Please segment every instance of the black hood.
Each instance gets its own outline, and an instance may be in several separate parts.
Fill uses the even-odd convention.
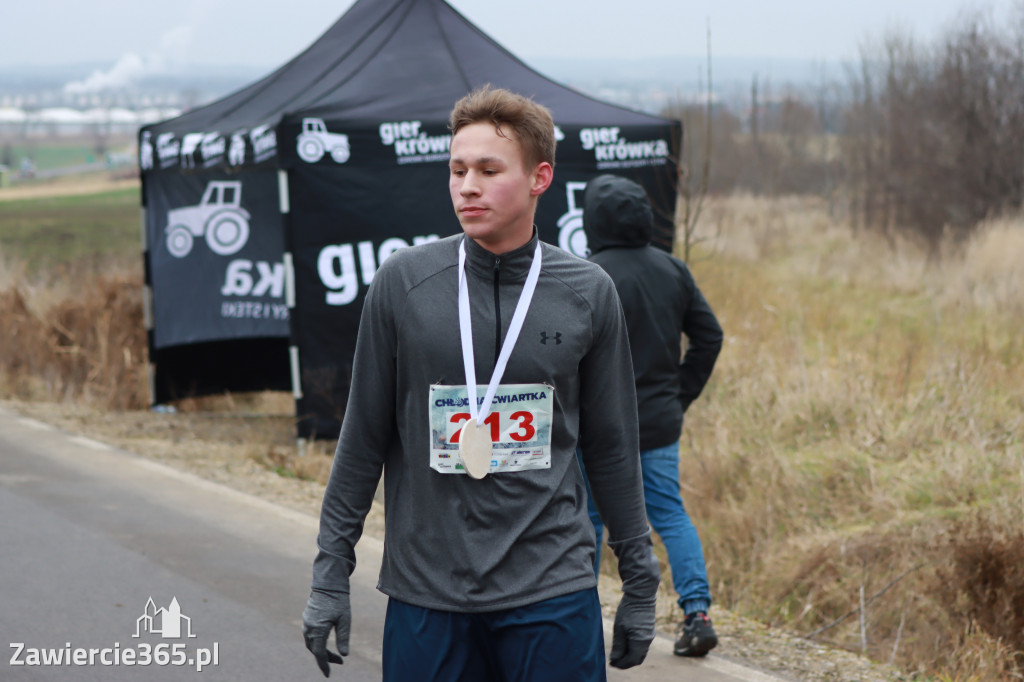
[[[624,177],[606,174],[595,177],[588,184],[584,193],[583,228],[587,238],[588,247],[591,254],[613,247],[643,247],[651,242],[653,231],[653,214],[650,202],[642,186]]]

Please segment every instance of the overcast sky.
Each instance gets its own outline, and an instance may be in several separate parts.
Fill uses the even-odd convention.
[[[989,11],[998,21],[1005,21],[1018,0],[692,0],[448,0],[456,9],[525,61],[543,57],[637,57],[705,54],[705,27],[710,23],[713,56],[750,56],[774,59],[794,58],[837,61],[856,59],[858,45],[895,27],[925,43],[937,37],[965,10]],[[0,15],[0,69],[7,71],[25,66],[101,63],[111,68],[126,58],[136,66],[170,68],[190,64],[244,65],[256,68],[277,66],[309,45],[353,4],[351,0],[299,0],[293,3],[264,0],[3,0]]]

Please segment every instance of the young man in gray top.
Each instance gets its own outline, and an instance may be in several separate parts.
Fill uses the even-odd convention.
[[[366,297],[357,342],[350,398],[323,504],[311,594],[302,618],[306,643],[325,675],[347,654],[350,619],[348,581],[355,562],[354,549],[380,477],[384,475],[386,516],[385,547],[378,588],[389,596],[383,646],[383,680],[605,680],[601,610],[593,571],[594,533],[587,514],[587,491],[574,451],[582,445],[593,496],[609,528],[610,545],[617,555],[624,594],[616,613],[610,664],[624,669],[642,663],[655,632],[654,610],[659,578],[644,507],[634,384],[625,322],[613,284],[600,268],[539,241],[533,221],[539,197],[552,183],[555,147],[553,122],[547,109],[508,91],[485,88],[460,99],[451,113],[450,194],[463,234],[397,252],[381,266]],[[331,629],[336,630],[338,654],[326,648]]]

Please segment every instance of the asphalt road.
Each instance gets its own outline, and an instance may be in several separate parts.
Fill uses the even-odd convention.
[[[8,648],[0,666],[0,680],[323,680],[301,640],[300,616],[307,597],[316,530],[314,518],[0,409],[0,645]],[[380,680],[380,644],[386,598],[375,589],[382,545],[377,538],[364,537],[357,548],[358,565],[352,581],[353,624],[350,655],[330,679]],[[659,637],[644,665],[631,671],[609,670],[609,681],[699,680],[772,682],[778,679],[714,656],[693,661],[671,656],[671,641]],[[181,638],[170,637],[173,623],[181,625]]]

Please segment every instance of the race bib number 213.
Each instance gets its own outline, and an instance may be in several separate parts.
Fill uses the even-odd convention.
[[[489,474],[551,468],[550,452],[553,396],[553,387],[543,384],[499,385],[489,411],[481,425],[493,444]],[[431,385],[429,393],[429,408],[431,435],[430,467],[436,471],[447,474],[466,474],[459,455],[459,438],[461,429],[470,418],[467,393],[464,386]],[[487,386],[478,386],[478,399],[482,400]]]

